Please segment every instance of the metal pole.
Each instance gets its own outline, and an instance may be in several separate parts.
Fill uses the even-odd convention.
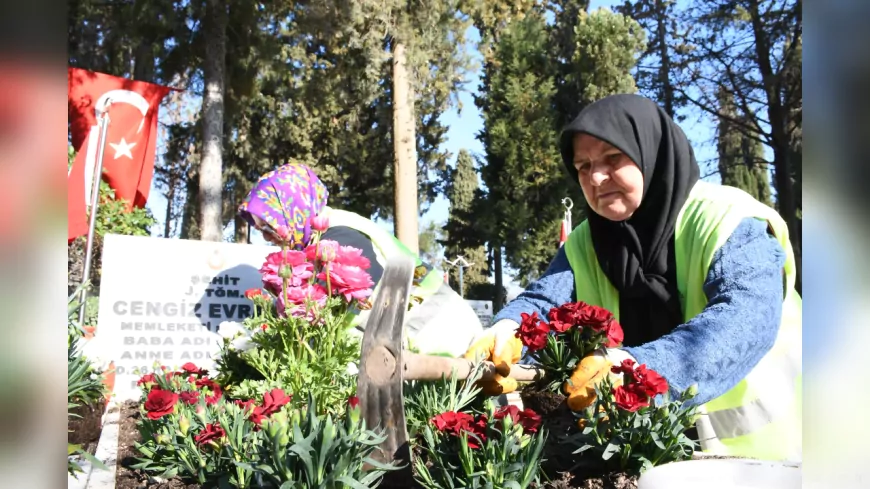
[[[89,280],[93,249],[93,241],[95,230],[96,217],[98,208],[100,183],[102,178],[103,156],[105,147],[107,128],[109,124],[109,120],[108,109],[112,102],[111,100],[107,100],[106,105],[103,111],[100,115],[100,132],[96,164],[95,170],[93,176],[89,224],[89,228],[86,245],[86,252],[83,269],[82,282],[84,283]],[[90,284],[86,287],[82,287],[81,298],[81,304],[79,314],[79,325],[84,326],[87,304],[87,294]]]
[[[461,255],[457,255],[459,256],[452,262],[445,259],[445,262],[452,266],[456,266],[459,270],[459,274],[460,296],[464,299],[464,276],[463,269],[471,266],[475,263],[468,263]]]

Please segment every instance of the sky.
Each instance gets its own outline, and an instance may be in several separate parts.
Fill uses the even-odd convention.
[[[453,165],[460,150],[465,149],[474,154],[483,154],[483,147],[475,136],[483,128],[483,121],[479,110],[474,104],[473,96],[476,92],[480,83],[480,68],[468,74],[464,90],[459,93],[458,97],[462,107],[461,112],[455,106],[442,115],[440,120],[448,129],[442,148],[450,153],[449,163]],[[694,122],[698,117],[689,116],[681,125],[692,143],[699,163],[716,157],[716,148],[711,142],[716,130],[709,122],[703,121],[699,123]],[[162,236],[164,227],[163,223],[166,207],[166,201],[161,192],[152,185],[148,206],[158,222],[152,229],[152,236]],[[449,204],[446,198],[440,195],[418,221],[422,230],[430,221],[442,225],[447,221]],[[478,31],[472,26],[468,32],[469,52],[477,65],[481,64],[481,56],[474,47],[479,40]],[[522,290],[512,277],[515,272],[507,267],[505,281],[509,298],[514,296]],[[610,0],[591,0],[589,10],[592,11],[600,7],[610,7],[623,2]],[[252,242],[259,244],[265,243],[257,231],[252,231]],[[394,232],[391,223],[375,221],[390,232]],[[576,202],[583,198],[578,185],[577,194],[568,196]],[[231,239],[233,230],[231,224],[226,231],[226,238]],[[156,154],[162,154],[165,150],[159,146]],[[158,141],[158,146],[165,145],[164,141]],[[719,182],[718,175],[711,179]],[[457,257],[444,257],[452,261]],[[702,166],[702,175],[706,173]],[[558,236],[552,238],[557,241]]]

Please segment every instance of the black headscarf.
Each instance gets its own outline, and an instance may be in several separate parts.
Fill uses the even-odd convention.
[[[674,236],[677,218],[699,176],[699,167],[687,137],[667,113],[651,100],[637,95],[621,94],[602,99],[588,106],[563,131],[560,142],[562,158],[571,177],[578,183],[578,174],[573,162],[573,136],[578,133],[585,133],[607,142],[627,155],[640,168],[644,180],[641,204],[629,220],[618,222],[611,221],[593,212],[588,213],[592,241],[600,267],[620,294],[619,317],[624,330],[626,346],[633,346],[652,341],[668,333],[682,322],[682,311],[677,287]]]

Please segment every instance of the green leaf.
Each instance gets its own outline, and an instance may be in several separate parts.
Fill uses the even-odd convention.
[[[602,459],[606,461],[610,459],[614,455],[618,453],[620,449],[620,446],[611,442],[607,444],[602,454]]]
[[[650,431],[650,436],[653,441],[657,447],[663,450],[665,450],[668,448],[662,442],[658,433],[654,431],[652,431],[651,433]]]

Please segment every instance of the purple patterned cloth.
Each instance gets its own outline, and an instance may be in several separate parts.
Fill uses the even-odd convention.
[[[328,192],[325,186],[309,166],[293,163],[281,166],[276,169],[261,176],[239,208],[239,214],[252,225],[260,229],[267,225],[273,231],[277,231],[282,227],[286,229],[290,248],[300,248],[307,245],[311,236],[311,219],[321,212],[327,201]]]

